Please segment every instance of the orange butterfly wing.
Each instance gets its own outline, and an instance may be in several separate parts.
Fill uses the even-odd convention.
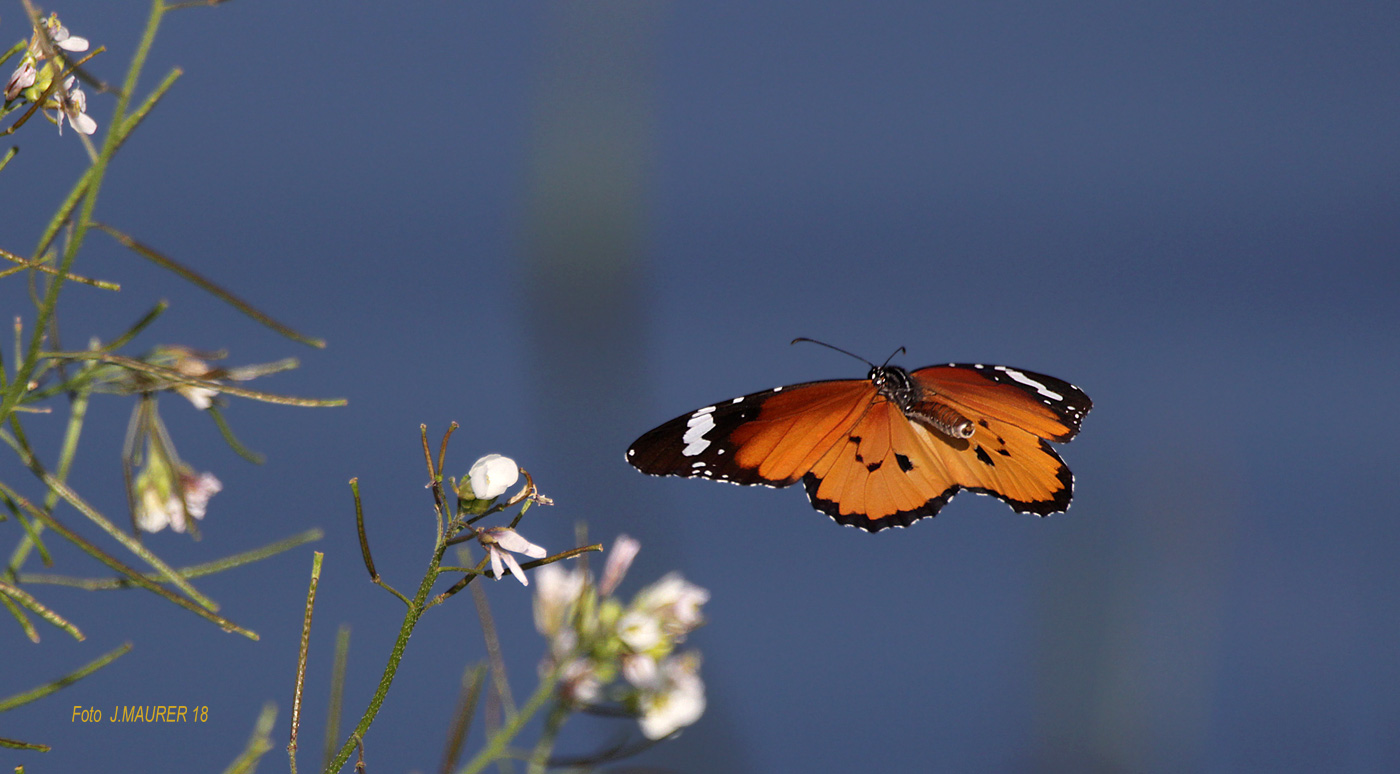
[[[868,380],[830,380],[780,387],[707,406],[667,422],[638,438],[627,451],[628,462],[645,474],[699,477],[743,485],[789,486],[803,476],[844,434],[868,407],[877,390]]]

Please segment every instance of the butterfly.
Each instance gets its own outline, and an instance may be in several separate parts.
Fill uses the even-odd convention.
[[[645,474],[703,478],[735,484],[787,487],[801,480],[813,507],[839,523],[873,532],[933,516],[960,490],[996,496],[1017,512],[1047,515],[1066,510],[1072,497],[1073,475],[1047,441],[1066,442],[1074,438],[1093,403],[1080,388],[1051,376],[1000,365],[953,363],[910,370],[888,364],[870,367],[866,378],[807,382],[749,394],[689,412],[642,434],[625,453],[629,463]]]

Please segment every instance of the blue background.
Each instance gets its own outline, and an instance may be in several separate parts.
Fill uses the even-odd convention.
[[[521,532],[554,551],[570,547],[578,520],[600,541],[627,531],[644,544],[626,593],[674,568],[712,591],[708,625],[689,641],[703,652],[710,709],[699,724],[636,761],[683,771],[1393,771],[1400,767],[1400,635],[1396,453],[1400,380],[1400,7],[1393,2],[1291,3],[262,3],[242,1],[168,16],[141,84],[142,95],[176,65],[186,73],[112,165],[96,216],[199,270],[293,327],[330,340],[323,352],[282,340],[94,232],[74,271],[123,283],[120,295],[70,285],[59,310],[67,347],[114,336],[161,297],[175,305],[133,350],[164,342],[231,351],[234,365],[299,355],[303,368],[251,385],[290,395],[349,398],[347,409],[301,410],[237,400],[225,413],[245,442],[271,457],[261,468],[236,458],[201,414],[173,395],[159,404],[184,459],[223,480],[197,542],[165,532],[146,541],[174,565],[206,561],[318,525],[327,529],[302,743],[301,770],[317,768],[334,628],[352,626],[346,726],[372,694],[402,616],[401,604],[368,582],[356,542],[348,478],[359,476],[378,570],[402,590],[414,588],[432,547],[432,517],[417,433],[460,421],[447,472],[457,475],[489,451],[516,457],[558,505],[530,513]],[[905,345],[907,367],[950,361],[1000,362],[1072,380],[1096,401],[1080,439],[1060,450],[1078,476],[1072,510],[1045,520],[1016,514],[989,497],[959,496],[935,519],[869,536],[812,512],[801,493],[642,477],[623,463],[623,450],[641,431],[692,408],[782,383],[862,376],[865,366],[824,349],[786,345],[800,334],[879,359]],[[133,653],[58,695],[4,716],[3,736],[53,744],[50,754],[0,752],[0,764],[50,771],[220,770],[239,752],[264,701],[279,703],[277,745],[262,770],[280,771],[311,547],[196,583],[261,642],[227,634],[147,593],[31,588],[87,632],[81,644],[43,623],[38,647],[6,625],[1,694],[49,681],[129,639]],[[436,771],[463,669],[485,654],[467,595],[425,615],[366,748],[371,770]],[[3,248],[24,254],[86,162],[77,140],[38,121],[6,140],[23,150],[3,173]],[[131,399],[95,397],[73,481],[104,512],[124,520],[119,454]],[[90,69],[119,84],[144,19],[145,4],[88,1],[55,6],[71,31],[109,49]],[[532,627],[527,589],[488,583],[518,701],[529,693],[544,645]],[[207,724],[87,727],[69,722],[73,705],[207,704]],[[586,753],[636,728],[625,721],[581,719],[568,725],[560,753]],[[65,414],[25,419],[53,461]],[[53,541],[62,573],[103,575],[94,561]],[[32,321],[21,278],[0,283],[4,309]],[[27,36],[18,4],[3,12],[2,40]],[[104,132],[114,98],[89,92],[89,108]],[[43,490],[10,460],[0,470],[35,497]],[[119,551],[70,508],[59,517]]]

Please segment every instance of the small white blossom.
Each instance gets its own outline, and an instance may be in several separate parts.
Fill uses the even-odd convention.
[[[181,348],[171,347],[170,351],[174,353],[176,357],[171,367],[183,375],[200,379],[208,379],[213,372],[208,363],[191,355]],[[174,389],[193,404],[199,410],[208,409],[212,404],[214,397],[218,395],[218,389],[188,384],[176,384]]]
[[[206,472],[196,476],[182,471],[181,476],[186,508],[189,514],[197,519],[202,519],[205,515],[208,501],[222,489],[222,484],[212,473]]]
[[[512,459],[498,454],[489,454],[476,461],[470,469],[469,480],[473,494],[477,499],[490,500],[499,496],[515,484],[519,477],[519,467]]]
[[[572,704],[583,705],[596,703],[600,697],[602,686],[597,674],[595,665],[590,659],[576,658],[567,663],[561,671],[559,690],[564,700]]]
[[[90,42],[84,38],[71,35],[67,28],[62,26],[56,14],[52,14],[45,22],[48,29],[49,38],[61,49],[71,52],[78,52],[87,51]]]
[[[35,61],[32,55],[26,54],[22,59],[21,63],[12,74],[4,89],[4,100],[8,102],[18,97],[20,93],[34,84],[37,77],[37,70],[35,66]]]
[[[539,633],[556,640],[566,629],[570,616],[585,588],[586,576],[582,569],[566,569],[557,562],[539,568],[536,572],[537,585],[533,607],[536,626]]]
[[[705,589],[687,581],[677,572],[672,572],[641,591],[632,605],[638,610],[654,612],[663,630],[678,641],[704,622],[699,608],[709,600],[709,592]]]
[[[478,541],[488,553],[496,580],[503,578],[505,568],[509,569],[522,584],[528,586],[528,579],[512,553],[518,553],[536,559],[546,557],[547,551],[542,547],[531,543],[513,530],[505,527],[495,527],[479,530]]]
[[[621,656],[621,672],[624,678],[635,687],[643,690],[656,688],[659,684],[660,673],[655,659],[651,656],[644,653],[632,653]]]
[[[634,653],[646,652],[661,644],[663,639],[662,624],[654,613],[636,610],[630,610],[618,620],[617,628],[618,636],[627,647]]]
[[[643,690],[637,701],[642,715],[639,721],[642,732],[648,739],[659,740],[695,722],[703,715],[706,705],[704,686],[698,674],[699,658],[694,654],[683,654],[667,659],[660,667],[656,690]]]
[[[599,593],[604,596],[611,595],[618,586],[638,553],[640,548],[640,542],[626,535],[621,535],[616,539],[608,556],[601,582],[599,586]]]
[[[136,508],[135,519],[138,529],[147,532],[158,532],[169,526],[174,532],[184,533],[188,527],[186,516],[201,519],[205,516],[209,499],[222,489],[221,482],[211,473],[195,474],[182,466],[178,474],[184,497],[182,502],[169,475],[169,469],[162,464],[153,463],[143,470],[137,481],[139,496]]]
[[[63,117],[66,115],[70,123],[76,131],[86,135],[91,135],[96,132],[97,124],[93,119],[86,115],[86,101],[85,94],[77,83],[75,76],[70,76],[65,80],[64,85],[66,96],[61,102],[61,111],[57,121],[60,134],[62,133]]]

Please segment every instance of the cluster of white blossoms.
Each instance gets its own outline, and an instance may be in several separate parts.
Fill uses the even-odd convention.
[[[196,473],[184,463],[176,462],[172,468],[163,455],[156,453],[153,441],[147,454],[145,464],[136,479],[135,523],[140,530],[153,533],[169,527],[175,532],[184,533],[188,527],[187,518],[203,519],[211,497],[222,489],[222,484],[211,472]]]
[[[695,651],[676,653],[676,646],[704,621],[700,610],[710,593],[673,572],[647,587],[625,605],[613,594],[640,547],[637,540],[621,535],[610,551],[601,582],[597,586],[582,568],[566,569],[554,563],[536,570],[537,589],[534,606],[536,627],[549,640],[549,652],[540,668],[544,675],[558,669],[561,699],[573,705],[590,705],[606,699],[617,702],[638,716],[641,730],[648,739],[659,740],[699,720],[706,706],[704,687],[699,675],[700,657]]]
[[[67,69],[68,64],[57,51],[47,50],[44,40],[45,34],[58,50],[75,53],[88,50],[88,39],[72,35],[59,21],[57,14],[52,14],[41,22],[43,30],[36,29],[18,65],[5,85],[4,98],[6,105],[22,97],[30,103],[42,101],[42,107],[55,112],[49,118],[56,123],[61,134],[65,117],[76,131],[86,135],[93,135],[98,125],[86,112],[86,95],[78,84],[75,76],[70,75],[64,79],[61,88],[55,89],[45,97],[56,77]]]

